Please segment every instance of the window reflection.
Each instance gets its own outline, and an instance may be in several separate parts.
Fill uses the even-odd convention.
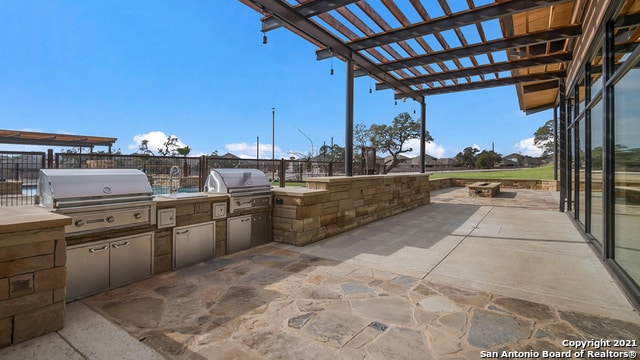
[[[640,69],[632,69],[614,86],[615,96],[615,154],[615,236],[615,260],[636,282],[640,284],[640,229],[640,103],[637,99],[640,95]]]
[[[586,136],[585,135],[586,131],[585,122],[584,120],[579,123],[578,128],[579,135],[578,140],[578,154],[576,154],[576,160],[579,166],[578,180],[578,202],[577,206],[578,214],[578,219],[581,224],[586,224],[585,217],[585,167],[585,146],[586,142],[585,140]]]
[[[591,234],[598,243],[602,244],[603,234],[603,213],[602,190],[603,137],[603,124],[602,101],[599,101],[591,110],[591,195],[591,223],[590,221]]]

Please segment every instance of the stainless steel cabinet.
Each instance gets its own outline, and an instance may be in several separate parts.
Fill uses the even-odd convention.
[[[66,267],[67,265],[66,299],[72,299],[96,293],[109,288],[109,242],[101,242],[68,249]]]
[[[153,276],[153,232],[111,239],[103,241],[69,247],[67,254],[67,278],[66,299],[70,300],[94,294],[98,292],[132,283]]]
[[[227,219],[227,252],[232,253],[238,251],[247,249],[251,247],[271,242],[272,238],[271,231],[271,212],[261,212],[259,213],[229,218]]]
[[[271,212],[264,212],[252,215],[251,236],[251,247],[264,244],[271,242],[272,238],[271,223]]]
[[[207,260],[212,259],[214,255],[215,233],[215,221],[205,223],[174,228],[173,235],[173,265],[174,269],[190,265]]]
[[[110,287],[118,287],[152,276],[153,252],[153,235],[150,233],[145,235],[123,238],[110,243]]]
[[[227,253],[231,253],[250,248],[251,244],[252,224],[251,226],[252,219],[252,215],[245,215],[243,216],[233,217],[227,219]]]

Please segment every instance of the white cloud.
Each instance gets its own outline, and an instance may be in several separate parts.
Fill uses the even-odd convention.
[[[431,143],[426,143],[425,150],[426,153],[437,158],[441,158],[444,157],[446,151],[444,147],[434,142],[429,142]],[[412,151],[404,154],[405,155],[411,157],[415,156],[419,156],[420,148],[420,139],[411,139],[406,142],[405,148],[412,148]]]
[[[233,143],[225,145],[225,149],[229,152],[241,158],[246,158],[255,159],[257,150],[257,143],[249,144],[245,142],[241,143]],[[264,144],[260,143],[259,154],[260,159],[270,159],[272,155],[272,144]],[[284,152],[277,146],[275,146],[275,156],[277,159],[284,158],[289,158],[288,154]]]
[[[136,151],[138,150],[140,145],[143,140],[148,140],[148,148],[152,151],[157,154],[159,149],[164,149],[164,144],[169,136],[161,131],[152,131],[145,134],[140,134],[133,137],[134,144],[129,144],[127,148]],[[183,147],[188,146],[178,139],[177,143],[177,147]],[[179,139],[179,137],[172,134],[171,137],[175,137]]]
[[[521,140],[513,146],[515,152],[520,154],[534,157],[538,157],[542,155],[543,150],[534,145],[534,137]]]

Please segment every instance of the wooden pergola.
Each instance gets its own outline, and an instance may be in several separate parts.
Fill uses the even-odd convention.
[[[261,19],[266,44],[268,32],[283,26],[317,46],[316,55],[318,60],[335,57],[347,62],[346,141],[346,168],[349,175],[353,131],[353,77],[368,76],[376,80],[375,90],[393,89],[395,99],[412,99],[422,104],[421,118],[423,131],[425,126],[425,96],[508,85],[515,85],[520,109],[528,114],[559,107],[566,83],[572,82],[580,69],[571,65],[573,61],[580,63],[585,55],[586,47],[594,34],[594,28],[583,29],[584,20],[602,17],[599,0],[427,0],[238,0],[264,15]],[[616,28],[622,28],[620,38],[624,38],[615,50],[616,63],[624,61],[625,47],[632,47],[640,38],[640,31],[625,29],[625,24],[636,24],[640,15],[640,0],[623,0]],[[593,71],[590,81],[595,82],[602,74]],[[421,163],[424,164],[424,141],[421,141]],[[601,65],[601,60],[596,56],[594,66]],[[585,98],[582,89],[579,98]]]
[[[81,135],[59,134],[35,132],[15,130],[0,130],[0,143],[27,145],[60,146],[67,146],[93,149],[96,146],[107,146],[110,154],[112,145],[117,141],[117,138],[113,138]]]
[[[470,0],[462,1],[432,0],[428,2],[417,0],[399,2],[390,0],[239,0],[264,15],[261,19],[266,44],[268,31],[284,27],[316,45],[316,56],[318,60],[336,57],[346,62],[347,70],[346,102],[345,165],[347,175],[351,175],[351,165],[353,138],[353,77],[368,76],[376,80],[375,90],[393,89],[395,100],[412,99],[421,104],[421,121],[424,134],[426,113],[425,96],[508,85],[515,85],[521,110],[532,113],[553,108],[558,105],[562,79],[566,78],[577,37],[581,35],[586,0]],[[424,137],[421,142],[420,156],[424,165]]]
[[[284,26],[318,46],[316,53],[318,60],[334,57],[353,61],[354,76],[369,76],[377,80],[375,90],[394,89],[396,99],[409,98],[420,102],[424,96],[507,85],[516,85],[521,109],[527,113],[553,108],[558,99],[558,80],[566,76],[567,62],[571,61],[575,38],[580,35],[585,0],[499,0],[477,7],[472,0],[467,0],[463,9],[453,10],[449,3],[459,8],[462,1],[432,0],[435,7],[428,10],[420,0],[410,0],[402,7],[392,0],[289,0],[239,0],[262,14],[263,33]]]

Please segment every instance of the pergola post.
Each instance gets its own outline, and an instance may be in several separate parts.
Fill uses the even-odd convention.
[[[560,165],[560,194],[559,211],[564,212],[567,199],[568,199],[568,184],[569,168],[568,170],[569,163],[567,160],[568,147],[567,130],[567,109],[568,105],[566,100],[565,93],[564,79],[561,79],[559,89],[559,105],[560,110],[559,129],[560,151],[559,155]]]
[[[421,107],[421,116],[420,123],[421,127],[420,144],[420,172],[425,174],[426,170],[426,166],[425,162],[426,158],[425,156],[426,148],[426,104],[425,99],[423,96],[420,103]]]
[[[353,61],[350,56],[346,61],[346,108],[345,121],[346,125],[345,130],[345,176],[353,176],[353,121],[354,109],[353,105],[354,87],[354,80]]]

